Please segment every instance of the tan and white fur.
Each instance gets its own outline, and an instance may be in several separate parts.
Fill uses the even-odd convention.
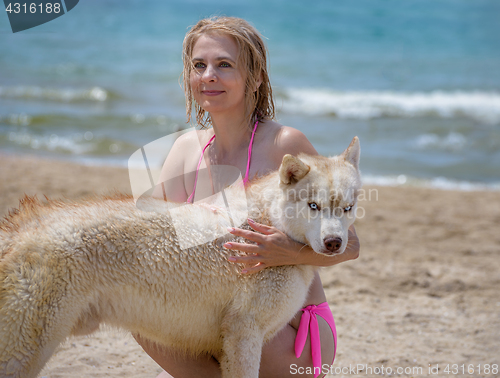
[[[97,330],[101,323],[121,328],[181,352],[195,354],[207,353],[219,355],[223,377],[258,378],[262,345],[276,334],[303,305],[314,274],[314,267],[302,265],[271,267],[252,275],[239,274],[240,267],[227,261],[234,252],[222,247],[231,235],[188,249],[180,249],[169,211],[175,204],[153,198],[145,200],[142,211],[138,209],[132,198],[120,195],[77,202],[53,201],[42,203],[35,198],[25,197],[21,202],[20,210],[12,212],[0,225],[0,377],[34,378],[61,342],[71,335],[85,335]],[[316,253],[328,255],[344,253],[349,227],[354,221],[357,192],[361,186],[358,168],[359,142],[356,136],[343,154],[331,158],[286,155],[279,170],[254,181],[247,189],[248,203],[231,203],[231,209],[245,208],[253,219],[276,227],[298,241],[311,246]],[[194,204],[184,206],[181,220],[195,238],[197,233],[208,233],[231,225],[227,214]]]

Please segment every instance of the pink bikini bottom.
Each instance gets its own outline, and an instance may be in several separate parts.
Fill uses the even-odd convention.
[[[314,368],[314,378],[318,377],[320,374],[322,366],[321,355],[321,346],[317,315],[323,318],[329,325],[332,331],[334,339],[334,354],[333,361],[335,358],[337,343],[337,334],[334,319],[327,302],[324,302],[318,305],[310,305],[302,309],[303,313],[300,322],[295,341],[295,354],[298,359],[301,355],[305,345],[309,329],[311,333],[311,348],[312,360]]]

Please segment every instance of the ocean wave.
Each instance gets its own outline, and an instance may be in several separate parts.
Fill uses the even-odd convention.
[[[62,128],[67,129],[69,125],[74,129],[78,129],[82,132],[91,129],[98,129],[105,127],[109,130],[115,130],[120,133],[136,130],[138,125],[144,126],[143,133],[146,127],[151,127],[154,131],[158,130],[162,132],[175,132],[184,127],[175,121],[175,119],[162,114],[152,114],[132,113],[128,115],[116,114],[94,115],[88,115],[84,117],[77,115],[53,113],[35,113],[31,114],[23,113],[12,113],[10,114],[0,115],[0,125],[5,124],[5,125],[20,126],[24,129],[35,130],[42,132],[48,127],[52,130],[56,128]]]
[[[423,150],[428,149],[437,149],[444,150],[457,151],[461,150],[465,147],[467,143],[467,139],[463,134],[456,132],[451,132],[444,136],[440,136],[434,133],[421,134],[415,139],[413,144],[415,148]]]
[[[17,132],[12,131],[5,135],[0,137],[0,141],[4,138],[10,147],[15,146],[23,148],[27,148],[33,151],[46,151],[60,154],[81,155],[110,156],[122,153],[127,154],[137,146],[123,141],[104,136],[96,136],[90,130],[82,133],[75,133],[67,135],[49,134],[41,135],[24,130]]]
[[[420,187],[425,187],[446,190],[469,191],[500,191],[500,182],[488,183],[466,181],[453,179],[442,177],[426,178],[428,179],[417,178],[407,175],[382,176],[365,174],[363,177],[363,183],[367,185],[386,186],[397,187],[401,186]]]
[[[380,91],[340,92],[324,89],[311,89],[289,88],[283,94],[283,110],[287,112],[318,116],[329,115],[345,119],[369,119],[385,117],[415,117],[430,116],[442,118],[467,117],[489,124],[500,124],[500,93],[473,91],[469,92],[461,91],[446,92],[440,91],[407,93],[403,92]]]
[[[61,88],[51,88],[36,86],[13,86],[11,87],[0,87],[0,98],[15,99],[38,100],[69,103],[76,102],[103,102],[107,101],[111,98],[118,97],[118,95],[103,88],[97,86],[90,88],[79,89]]]
[[[28,147],[34,150],[39,150],[56,151],[66,153],[82,154],[90,152],[94,150],[94,146],[90,143],[81,143],[91,140],[93,137],[92,133],[87,132],[83,135],[77,134],[70,136],[59,136],[55,134],[49,135],[37,135],[23,131],[21,132],[10,132],[8,135],[8,141],[12,144],[20,146]]]

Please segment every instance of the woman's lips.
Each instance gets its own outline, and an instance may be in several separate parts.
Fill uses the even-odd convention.
[[[216,96],[221,94],[225,92],[223,91],[208,90],[204,90],[203,92],[202,90],[202,94],[209,96]]]

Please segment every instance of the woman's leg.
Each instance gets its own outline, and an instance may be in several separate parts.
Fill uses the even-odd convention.
[[[295,339],[297,331],[294,327],[287,324],[274,338],[264,345],[262,353],[259,378],[298,377],[313,377],[313,374],[298,374],[301,372],[314,371],[311,357],[310,336],[309,334],[304,349],[300,358],[296,358],[294,350]],[[159,347],[155,344],[136,335],[136,339],[143,348],[166,372],[161,373],[157,378],[166,378],[170,377],[181,378],[192,378],[196,377],[219,378],[221,374],[217,360],[213,357],[203,356],[195,358],[180,355],[176,352],[163,347]],[[322,364],[330,364],[333,359],[334,344],[331,330],[327,323],[318,315],[318,321],[322,351]]]
[[[298,377],[313,377],[313,374],[298,374],[300,368],[314,370],[311,356],[310,333],[300,358],[296,358],[294,348],[296,336],[302,314],[300,310],[291,321],[274,338],[264,345],[262,353],[259,378]],[[143,348],[166,372],[161,373],[157,378],[192,378],[196,377],[221,378],[221,373],[217,360],[211,356],[203,356],[196,358],[188,357],[180,355],[174,351],[164,347],[159,347],[135,334],[136,339]],[[334,344],[332,331],[324,319],[318,316],[322,355],[322,364],[331,364],[334,356]],[[311,304],[319,304],[326,301],[324,292],[319,275],[316,272],[306,303]],[[298,371],[295,375],[295,370],[291,370],[291,366]]]
[[[175,351],[159,345],[146,339],[141,338],[140,335],[133,335],[136,340],[144,350],[158,365],[165,370],[157,377],[166,378],[170,377],[181,378],[193,378],[197,377],[216,378],[220,378],[221,374],[219,364],[216,359],[211,356],[198,356],[197,358],[183,355]]]
[[[259,378],[286,377],[314,377],[314,375],[305,373],[314,371],[311,355],[310,333],[309,334],[303,351],[300,357],[296,359],[294,348],[297,331],[293,326],[287,325],[271,340],[264,346],[261,359],[260,373]],[[329,326],[325,320],[318,316],[318,324],[320,333],[322,364],[330,366],[333,360],[334,350],[333,334]],[[298,373],[304,372],[304,375]]]

